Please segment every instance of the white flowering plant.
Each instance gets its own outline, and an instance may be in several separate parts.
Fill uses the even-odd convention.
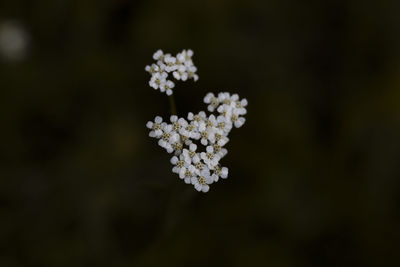
[[[171,79],[185,81],[189,79],[198,80],[197,69],[192,60],[193,50],[184,50],[175,56],[165,53],[159,49],[152,57],[157,62],[144,68],[151,76],[149,83],[150,87],[165,93],[170,97],[172,114],[168,121],[164,121],[160,116],[156,116],[154,120],[147,122],[146,128],[150,129],[149,136],[158,139],[158,144],[169,153],[173,155],[170,161],[173,166],[172,172],[177,174],[186,184],[191,184],[199,192],[208,192],[212,183],[228,177],[228,169],[220,164],[221,159],[227,155],[228,151],[225,146],[229,141],[229,134],[233,127],[240,128],[245,122],[246,108],[248,103],[246,99],[240,99],[238,95],[225,92],[221,92],[217,94],[209,93],[204,97],[204,103],[207,104],[207,109],[211,114],[207,115],[203,110],[197,113],[189,112],[186,118],[178,117],[173,99],[173,89],[175,85]]]

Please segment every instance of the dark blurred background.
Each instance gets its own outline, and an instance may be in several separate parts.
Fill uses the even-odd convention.
[[[393,266],[399,266],[400,216],[400,2],[355,0],[301,1],[288,0],[246,1],[207,0],[203,1],[53,0],[42,1],[2,0],[0,6],[0,267],[33,266]],[[169,117],[168,97],[148,87],[149,74],[144,71],[144,65],[152,63],[152,53],[160,48],[174,54],[186,48],[194,49],[194,59],[200,78],[198,82],[178,83],[175,94],[180,115],[205,109],[202,99],[207,92],[231,91],[249,99],[247,122],[242,128],[233,130],[228,154],[222,163],[230,169],[230,177],[213,185],[207,194],[198,193],[172,173],[168,155],[148,135],[145,123],[158,115]]]

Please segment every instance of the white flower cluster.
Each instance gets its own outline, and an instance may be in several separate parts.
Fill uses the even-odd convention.
[[[194,65],[192,60],[193,52],[192,50],[184,50],[180,53],[178,53],[175,57],[170,54],[164,54],[162,50],[158,50],[158,51],[154,53],[153,58],[157,62],[153,64],[145,67],[145,70],[151,74],[151,78],[149,82],[149,85],[156,90],[158,89],[162,92],[164,92],[168,95],[173,95],[173,89],[175,86],[174,82],[168,79],[168,75],[171,73],[176,80],[180,80],[185,81],[189,79],[194,79],[192,80],[197,81],[199,77],[196,73],[197,69]]]
[[[197,114],[189,113],[187,119],[178,117],[174,115],[170,117],[170,122],[164,122],[162,118],[157,116],[154,121],[149,121],[146,126],[151,130],[148,136],[159,139],[158,143],[161,147],[165,148],[168,153],[175,153],[171,160],[173,166],[172,171],[178,174],[181,179],[187,184],[192,184],[197,191],[208,192],[210,183],[216,182],[221,178],[226,179],[228,176],[228,168],[221,166],[219,162],[229,152],[224,147],[229,141],[228,135],[233,127],[240,128],[245,122],[245,118],[243,117],[246,113],[247,99],[240,100],[238,94],[220,93],[216,96],[212,93],[208,93],[203,100],[208,106],[208,110],[211,112],[217,111],[217,115],[212,114],[208,116],[203,110]],[[197,151],[200,145],[205,146],[205,151]]]

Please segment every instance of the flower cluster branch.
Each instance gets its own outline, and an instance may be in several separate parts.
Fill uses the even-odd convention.
[[[229,140],[228,136],[233,127],[240,128],[246,121],[244,117],[248,103],[246,99],[240,99],[238,95],[222,92],[216,95],[209,93],[204,97],[204,103],[207,104],[207,110],[212,114],[208,115],[203,111],[195,114],[191,112],[184,118],[172,115],[168,121],[164,121],[160,116],[155,117],[154,121],[149,121],[146,126],[150,129],[149,136],[158,139],[158,144],[169,153],[173,155],[170,161],[173,166],[172,171],[177,174],[185,183],[193,185],[197,191],[208,192],[212,183],[228,177],[228,168],[221,165],[220,160],[227,155],[228,151],[225,147]],[[173,58],[159,50],[152,56],[158,63],[145,67],[152,75],[149,86],[172,95],[171,81],[167,80],[168,74],[172,72],[175,79],[184,81],[190,78],[197,80],[196,70],[191,59],[193,52],[189,50],[185,50]],[[198,149],[204,146],[204,150]]]

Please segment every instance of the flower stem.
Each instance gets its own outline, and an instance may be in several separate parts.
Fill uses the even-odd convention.
[[[171,115],[177,115],[177,111],[175,101],[173,94],[169,96],[170,107],[170,111]]]

